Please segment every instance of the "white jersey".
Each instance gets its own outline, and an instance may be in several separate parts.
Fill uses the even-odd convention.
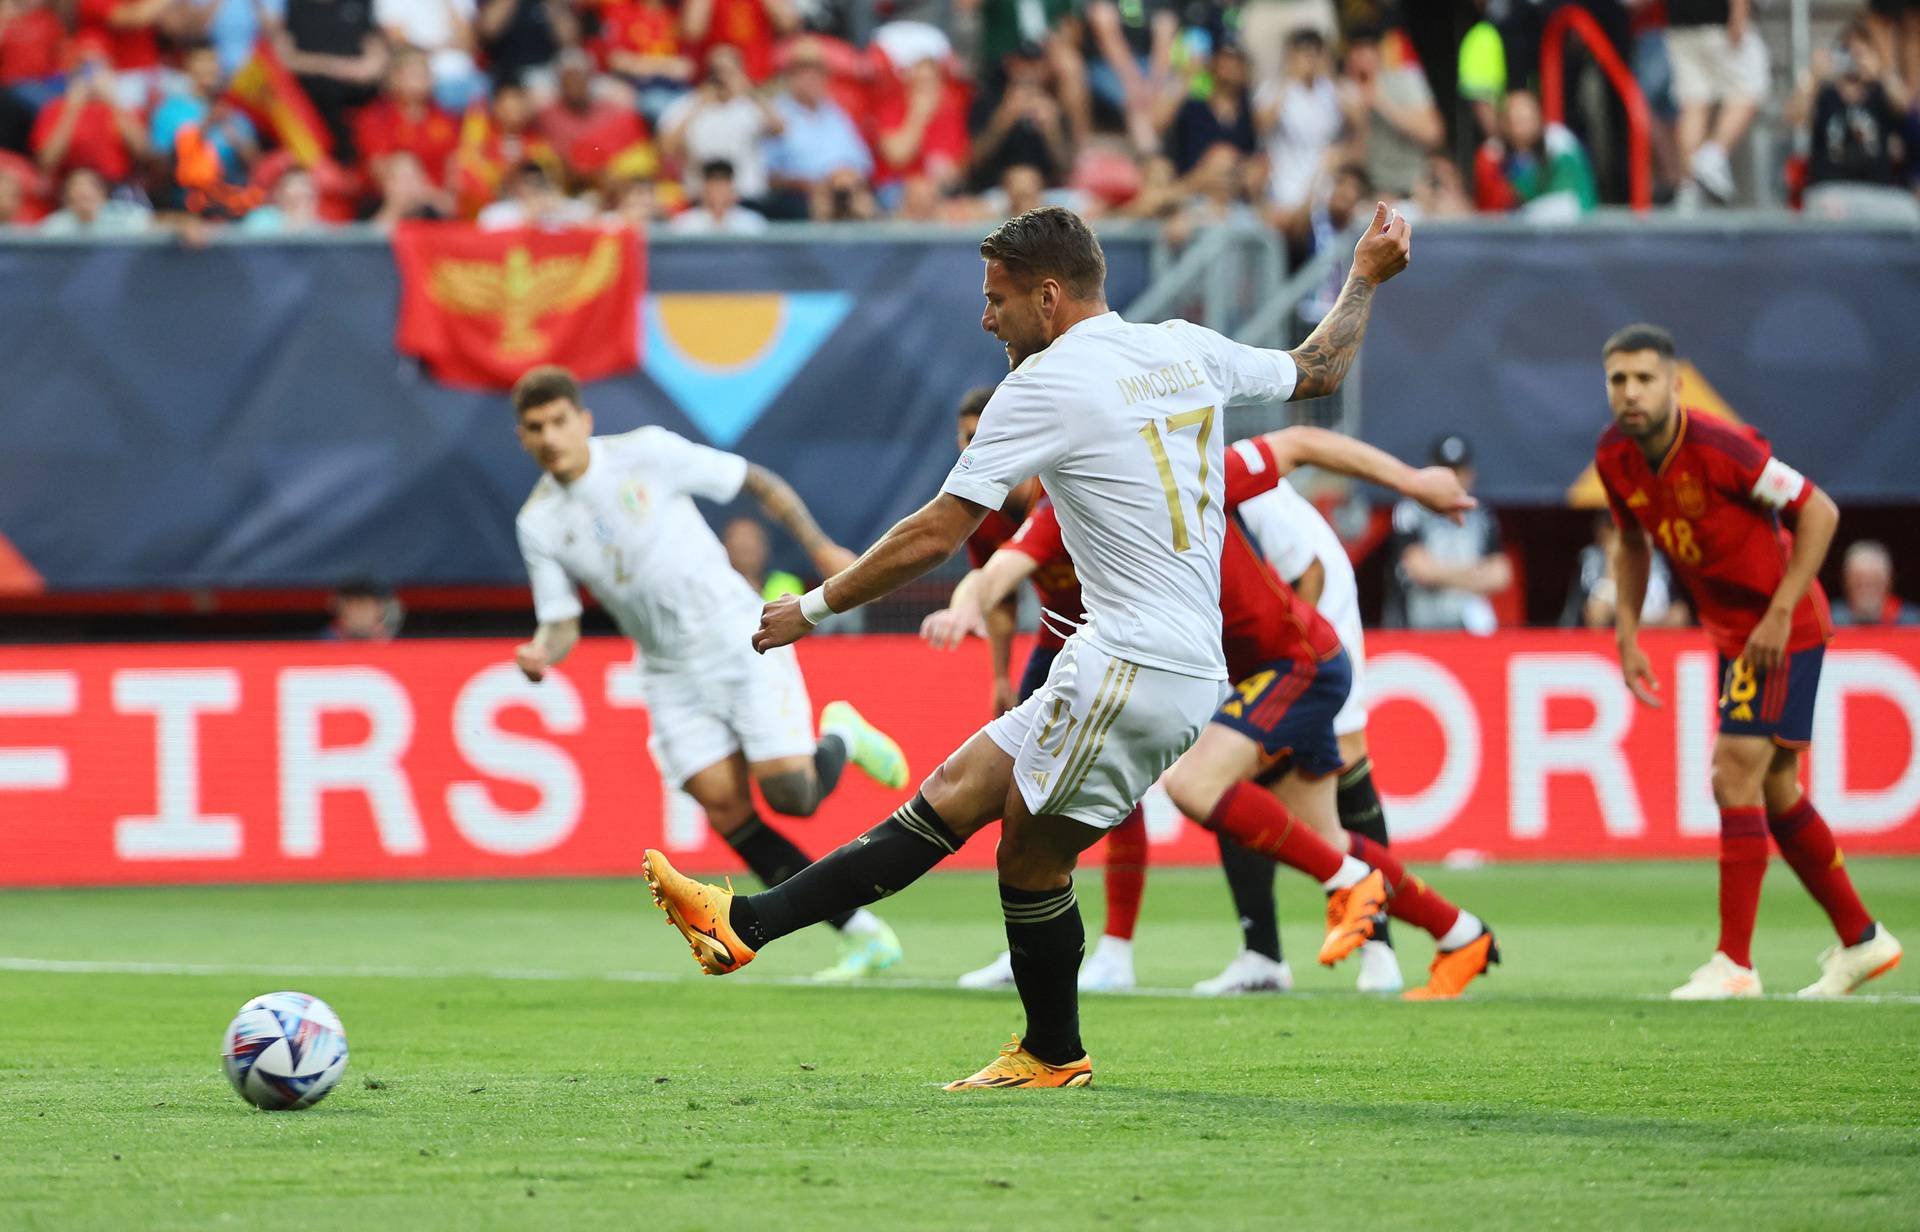
[[[1353,568],[1343,544],[1317,508],[1283,478],[1274,489],[1242,503],[1237,511],[1262,552],[1282,577],[1292,583],[1302,576],[1316,559],[1323,567],[1324,589],[1314,605],[1335,629],[1357,672],[1364,655],[1363,635]]]
[[[1288,353],[1249,347],[1182,320],[1156,325],[1131,324],[1111,312],[1078,323],[1003,379],[983,413],[976,436],[946,479],[943,491],[991,509],[1001,508],[1011,487],[1037,473],[1058,511],[1063,537],[1081,583],[1088,624],[1077,635],[1113,658],[1215,681],[1227,678],[1221,643],[1220,560],[1224,537],[1224,426],[1220,416],[1228,406],[1286,401],[1298,376]]]
[[[692,501],[694,495],[722,503],[739,494],[749,467],[743,458],[694,443],[666,429],[649,426],[618,436],[592,438],[588,469],[570,485],[544,474],[515,522],[519,544],[531,582],[537,618],[543,624],[578,618],[582,609],[576,586],[585,585],[640,650],[645,671],[677,670],[722,659],[748,647],[763,605],[748,583],[733,570],[721,544]]]

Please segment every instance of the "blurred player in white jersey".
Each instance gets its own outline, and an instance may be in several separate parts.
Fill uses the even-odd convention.
[[[1318,510],[1284,477],[1274,488],[1239,505],[1237,514],[1254,541],[1279,575],[1332,624],[1351,662],[1352,688],[1333,722],[1342,764],[1338,782],[1337,805],[1340,826],[1387,846],[1387,826],[1373,782],[1366,738],[1367,710],[1364,645],[1355,577],[1343,543]],[[1259,991],[1282,991],[1291,986],[1291,972],[1280,951],[1273,892],[1277,866],[1268,857],[1249,851],[1225,833],[1217,833],[1222,862],[1243,931],[1244,948],[1220,975],[1195,985],[1195,993],[1214,996]],[[1361,950],[1357,988],[1364,992],[1397,992],[1404,986],[1386,922],[1381,922]],[[1344,837],[1326,834],[1328,838],[1344,849]]]
[[[565,657],[579,636],[579,585],[587,586],[639,651],[640,676],[651,723],[650,750],[661,773],[700,804],[713,828],[764,883],[775,886],[808,863],[800,849],[755,813],[749,782],[757,783],[769,808],[787,816],[809,817],[837,784],[848,760],[889,788],[905,787],[909,772],[898,746],[844,702],[831,702],[822,713],[822,735],[816,742],[810,699],[792,650],[758,657],[748,645],[762,601],[735,571],[692,497],[726,503],[745,490],[794,536],[824,575],[849,564],[853,555],[825,536],[787,482],[759,466],[653,426],[616,436],[597,437],[573,376],[562,368],[542,366],[523,375],[512,394],[521,445],[545,472],[516,519],[518,540],[532,586],[539,629],[515,654],[522,673],[535,682]],[[841,960],[819,978],[857,980],[900,959],[898,938],[872,913],[860,907],[824,918],[842,932]]]
[[[1080,1041],[1076,978],[1085,939],[1070,877],[1078,854],[1123,818],[1207,724],[1225,692],[1226,664],[1221,646],[1220,555],[1225,535],[1222,411],[1233,405],[1324,395],[1338,386],[1357,352],[1375,287],[1407,263],[1408,226],[1382,206],[1360,243],[1342,300],[1294,353],[1246,347],[1188,322],[1130,325],[1107,308],[1100,244],[1077,214],[1046,206],[1008,219],[980,244],[985,266],[983,327],[1003,342],[1012,367],[938,496],[898,524],[855,563],[806,596],[767,604],[753,645],[766,651],[796,641],[827,615],[887,594],[951,556],[1014,486],[1037,474],[1053,502],[1082,586],[1087,622],[1066,641],[1042,688],[964,743],[890,819],[765,894],[740,896],[682,877],[655,851],[645,861],[657,898],[710,974],[738,970],[769,942],[809,923],[905,888],[995,819],[1003,822],[996,858],[1009,952],[1028,1027],[987,1066],[948,1089],[1070,1087],[1090,1084],[1093,1069]]]

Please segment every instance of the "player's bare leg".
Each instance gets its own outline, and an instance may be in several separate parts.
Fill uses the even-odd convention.
[[[745,965],[768,943],[807,926],[862,907],[906,887],[960,847],[972,834],[999,817],[1012,776],[1012,759],[983,734],[976,734],[928,777],[919,794],[878,825],[778,884],[756,895],[741,895],[679,875],[660,852],[648,850],[642,865],[657,902],[688,941],[704,971],[725,975]]]
[[[1798,749],[1776,747],[1762,786],[1769,828],[1786,862],[1832,922],[1838,941],[1820,956],[1821,977],[1798,994],[1808,998],[1844,996],[1863,983],[1896,967],[1903,949],[1885,926],[1872,918],[1858,896],[1832,832],[1800,785]]]
[[[1714,955],[1670,995],[1676,1000],[1715,1000],[1760,996],[1762,987],[1751,957],[1751,943],[1768,856],[1764,782],[1776,746],[1766,736],[1723,733],[1717,735],[1712,754],[1712,786],[1720,814],[1719,897],[1720,932]]]
[[[1319,959],[1329,966],[1351,953],[1370,937],[1384,911],[1387,894],[1383,877],[1322,839],[1310,824],[1279,800],[1249,781],[1266,763],[1258,744],[1243,734],[1217,723],[1208,725],[1162,780],[1177,808],[1209,829],[1228,834],[1250,849],[1308,874],[1328,892],[1328,931]],[[1309,808],[1315,807],[1310,794],[1301,797]],[[1325,809],[1332,808],[1329,780]]]
[[[1031,815],[1019,792],[1009,787],[996,864],[1015,983],[1027,1015],[1026,1030],[987,1065],[969,1077],[948,1084],[948,1090],[1089,1086],[1093,1071],[1079,1034],[1077,973],[1084,949],[1084,929],[1073,890],[1072,873],[1080,852],[1099,840],[1104,831],[1065,817]]]

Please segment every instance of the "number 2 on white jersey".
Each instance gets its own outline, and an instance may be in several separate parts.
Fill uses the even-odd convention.
[[[1177,553],[1189,550],[1190,540],[1174,474],[1157,424],[1150,420],[1141,426],[1138,433],[1147,443],[1162,483],[1171,519],[1173,548]],[[1200,493],[1195,510],[1196,518],[1202,516],[1210,500],[1207,490],[1209,467],[1207,449],[1217,408],[1210,406],[1165,417],[1167,435],[1198,425],[1197,441]]]

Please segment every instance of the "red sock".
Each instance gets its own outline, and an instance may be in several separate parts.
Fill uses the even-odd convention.
[[[1434,890],[1421,879],[1408,873],[1399,858],[1387,847],[1359,834],[1349,832],[1350,853],[1382,873],[1390,891],[1387,907],[1388,914],[1429,932],[1437,940],[1450,931],[1460,916],[1460,909]]]
[[[1105,934],[1126,940],[1132,940],[1141,906],[1148,859],[1148,839],[1143,808],[1136,806],[1130,814],[1108,834],[1105,852],[1105,889],[1106,905]]]
[[[1778,816],[1769,818],[1768,825],[1785,859],[1816,902],[1826,911],[1843,945],[1858,944],[1873,921],[1855,891],[1832,832],[1804,793],[1794,806]]]
[[[1251,783],[1236,783],[1220,798],[1207,823],[1209,828],[1230,835],[1247,848],[1303,872],[1323,883],[1337,874],[1342,865],[1344,853],[1336,850],[1269,793]]]
[[[1741,967],[1752,967],[1750,950],[1762,883],[1766,871],[1768,855],[1764,809],[1758,807],[1722,808],[1721,814],[1719,909],[1720,915],[1720,935],[1717,948]]]

